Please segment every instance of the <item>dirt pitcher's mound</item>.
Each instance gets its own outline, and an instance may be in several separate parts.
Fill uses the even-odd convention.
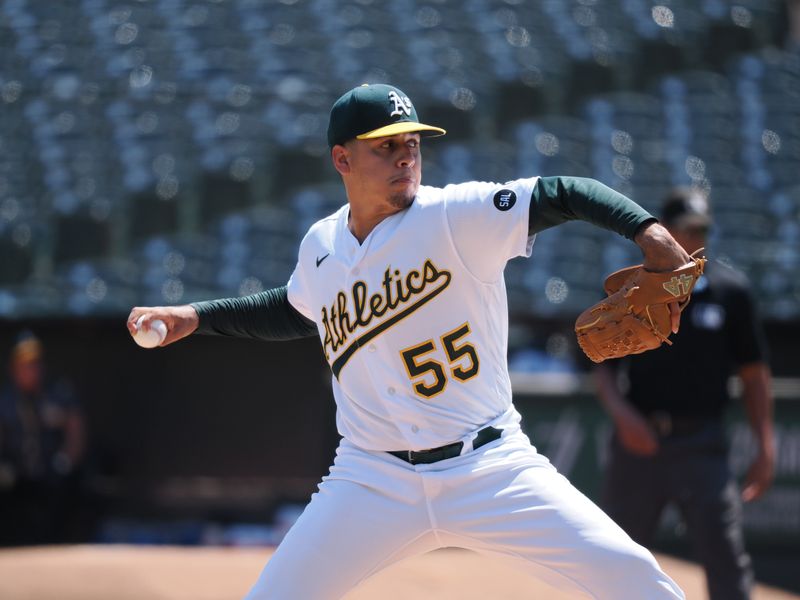
[[[0,597],[4,600],[240,600],[255,580],[271,553],[269,549],[203,548],[130,546],[71,546],[0,550]],[[511,600],[537,598],[559,600],[569,598],[500,563],[471,552],[456,550],[442,550],[397,564],[369,580],[348,596],[346,600],[486,600]],[[659,561],[666,572],[680,584],[691,600],[705,600],[703,574],[697,566],[660,555]],[[759,586],[753,600],[800,600],[800,596]]]

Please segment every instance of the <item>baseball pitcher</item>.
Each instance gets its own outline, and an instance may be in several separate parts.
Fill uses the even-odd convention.
[[[579,218],[631,239],[643,249],[643,269],[649,272],[675,271],[693,261],[656,220],[634,202],[593,180],[564,177],[534,177],[501,183],[469,182],[438,188],[421,185],[421,138],[445,134],[441,128],[420,123],[410,98],[396,87],[378,84],[352,88],[332,106],[328,131],[331,160],[342,179],[349,203],[312,226],[300,245],[296,268],[286,286],[249,296],[170,307],[136,307],[127,318],[131,334],[143,314],[142,328],[157,318],[167,323],[166,346],[194,332],[275,340],[317,335],[331,370],[341,444],[329,472],[247,596],[248,600],[339,599],[362,581],[403,558],[443,547],[464,547],[507,561],[580,598],[651,600],[685,598],[678,586],[661,570],[653,557],[575,488],[535,448],[520,428],[520,416],[513,404],[507,364],[508,313],[503,271],[509,258],[530,255],[537,231]],[[668,324],[676,332],[681,307],[668,302]]]

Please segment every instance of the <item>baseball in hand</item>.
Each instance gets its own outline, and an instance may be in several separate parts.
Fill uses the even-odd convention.
[[[160,345],[164,340],[167,334],[167,328],[164,322],[158,318],[150,322],[150,329],[147,331],[142,330],[141,325],[145,315],[139,317],[136,323],[137,332],[134,336],[134,341],[140,346],[144,348],[154,348]]]

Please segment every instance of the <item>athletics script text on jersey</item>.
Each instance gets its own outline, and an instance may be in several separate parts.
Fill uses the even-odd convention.
[[[346,362],[359,347],[373,339],[435,297],[449,285],[452,278],[450,271],[438,268],[428,258],[419,270],[413,269],[404,274],[390,265],[385,270],[381,286],[371,293],[366,282],[360,280],[355,282],[349,291],[340,290],[330,305],[321,308],[321,319],[325,332],[323,346],[327,360],[343,346],[347,346],[331,367],[336,376]],[[391,315],[378,323],[372,323],[387,314]]]

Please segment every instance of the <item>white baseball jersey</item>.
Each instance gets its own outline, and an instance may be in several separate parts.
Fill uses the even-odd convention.
[[[474,182],[440,188],[421,187],[411,207],[380,222],[360,245],[348,228],[348,205],[314,225],[301,243],[298,263],[288,285],[288,301],[316,324],[332,374],[340,442],[332,468],[247,595],[247,600],[322,599],[340,598],[369,576],[405,558],[449,546],[468,548],[497,557],[565,591],[571,598],[674,599],[685,598],[647,550],[638,545],[551,466],[520,429],[519,415],[513,406],[506,359],[508,316],[503,270],[509,258],[530,254],[533,240],[528,237],[528,214],[535,178],[499,184]],[[385,450],[424,450],[463,440],[461,455],[428,464],[413,464]],[[473,435],[488,423],[502,430],[502,437],[474,451]]]
[[[312,226],[300,246],[298,263],[288,285],[288,300],[298,311],[317,324],[325,355],[332,369],[339,433],[353,444],[368,450],[423,450],[459,440],[502,415],[518,420],[520,416],[511,408],[511,389],[507,366],[508,309],[503,271],[508,259],[531,253],[533,238],[528,236],[528,215],[531,196],[537,177],[504,183],[472,182],[440,188],[421,186],[411,207],[383,220],[360,245],[348,228],[348,205]]]

